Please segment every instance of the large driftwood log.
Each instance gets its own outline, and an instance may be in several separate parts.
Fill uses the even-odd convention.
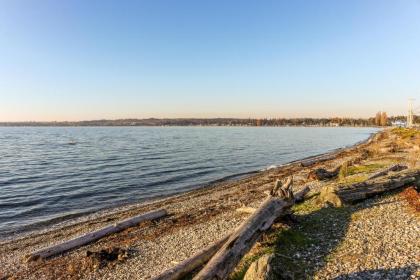
[[[230,273],[241,259],[251,248],[261,235],[265,231],[270,228],[274,221],[291,207],[295,202],[294,196],[291,190],[292,184],[292,177],[282,186],[278,180],[275,186],[269,195],[258,209],[234,231],[228,240],[212,258],[207,264],[194,278],[196,280],[221,279],[226,279]],[[298,196],[302,197],[305,196],[299,193]],[[307,188],[303,192],[308,193]]]
[[[420,179],[420,170],[406,170],[387,176],[379,177],[360,183],[344,186],[327,186],[322,189],[319,196],[319,200],[321,203],[328,204],[339,207],[345,204],[352,204],[374,196],[401,188],[408,185],[418,183]]]
[[[230,234],[212,244],[195,254],[191,257],[185,260],[174,267],[164,272],[158,276],[152,279],[155,280],[176,280],[181,279],[199,267],[205,264],[221,247],[227,240],[229,238]]]
[[[111,234],[116,233],[125,229],[136,225],[143,221],[156,219],[167,215],[167,212],[164,208],[159,210],[153,211],[142,214],[105,227],[100,229],[75,238],[64,242],[32,253],[25,257],[27,261],[36,260],[40,258],[47,258],[67,251],[87,244],[98,240],[103,237]]]

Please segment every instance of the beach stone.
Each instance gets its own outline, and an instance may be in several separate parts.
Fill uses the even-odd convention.
[[[337,207],[341,207],[343,206],[343,202],[335,192],[335,188],[332,186],[327,186],[323,188],[322,188],[320,192],[318,200],[319,202],[320,203],[324,205]]]
[[[254,261],[248,269],[244,277],[244,280],[265,280],[270,279],[271,273],[271,269],[270,262],[273,257],[273,254],[266,254],[259,258],[258,260]]]

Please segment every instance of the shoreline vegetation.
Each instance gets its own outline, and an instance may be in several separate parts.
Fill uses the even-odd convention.
[[[230,274],[229,279],[326,279],[357,279],[364,278],[391,279],[420,277],[419,258],[418,230],[420,223],[418,204],[418,193],[420,174],[420,131],[416,129],[393,128],[380,131],[364,142],[329,153],[293,162],[232,181],[223,181],[208,187],[141,205],[131,207],[112,212],[102,212],[80,221],[66,224],[12,239],[0,243],[0,279],[150,279],[175,266],[216,241],[224,238],[248,219],[262,204],[275,181],[293,177],[293,191],[298,192],[310,188],[303,203],[293,205],[289,214],[275,221],[256,241]],[[146,221],[104,237],[96,241],[49,258],[26,262],[25,257],[38,250],[55,245],[140,214],[164,208],[169,214],[159,219]],[[398,179],[408,173],[418,181],[406,181],[402,183]],[[265,272],[257,271],[265,266]],[[254,278],[263,274],[265,278]]]
[[[56,121],[48,122],[36,121],[14,122],[0,122],[0,127],[9,127],[32,126],[36,127],[73,126],[163,126],[252,126],[304,126],[310,126],[333,127],[339,126],[360,127],[373,127],[390,125],[393,123],[400,123],[406,120],[406,116],[397,116],[387,117],[386,113],[382,120],[377,116],[369,118],[281,118],[166,118],[128,119],[105,120],[69,121]],[[414,116],[413,124],[420,123],[420,117]]]

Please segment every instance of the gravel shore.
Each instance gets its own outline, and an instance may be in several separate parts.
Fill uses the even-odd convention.
[[[406,201],[396,194],[388,197],[365,201],[352,209],[354,213],[351,217],[345,235],[340,244],[328,257],[328,261],[315,275],[314,279],[420,279],[420,224],[418,216],[410,212]]]

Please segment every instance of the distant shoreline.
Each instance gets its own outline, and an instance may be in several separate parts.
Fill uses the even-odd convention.
[[[33,125],[21,124],[15,125],[9,124],[5,125],[0,123],[0,128],[16,128],[20,127],[27,128],[33,127],[44,128],[49,128],[53,127],[62,128],[73,128],[84,127],[88,128],[103,127],[127,127],[125,128],[134,127],[153,127],[157,128],[172,127],[229,127],[258,128],[272,128],[279,127],[277,128],[291,127],[300,128],[312,128],[310,127],[319,128],[380,128],[378,129],[390,127],[392,126],[377,126],[373,125],[361,126],[357,126],[345,125],[341,126],[319,125],[278,125],[266,126],[244,125]]]
[[[160,119],[152,118],[146,119],[126,119],[104,120],[68,121],[30,121],[12,122],[0,121],[0,127],[95,127],[99,126],[112,127],[121,127],[146,126],[150,127],[183,126],[208,126],[247,127],[378,127],[375,123],[375,118],[274,118],[270,119],[264,118],[250,118],[246,119],[240,118],[167,118]],[[406,118],[402,116],[398,116],[388,118],[388,125],[396,121],[401,121]]]

